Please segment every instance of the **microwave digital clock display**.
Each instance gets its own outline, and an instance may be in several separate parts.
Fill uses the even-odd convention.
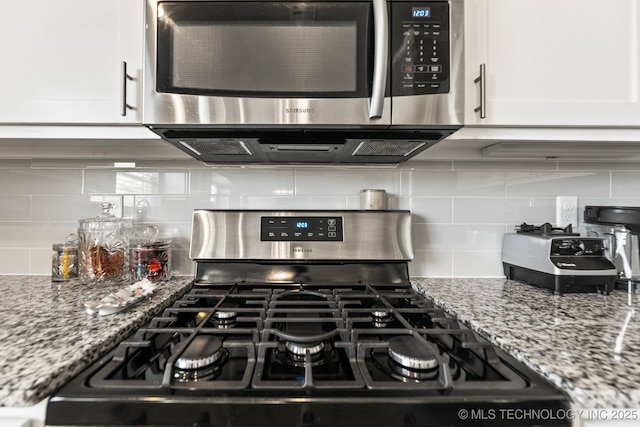
[[[420,7],[413,7],[412,10],[412,17],[415,18],[427,18],[431,17],[431,12],[430,8]]]

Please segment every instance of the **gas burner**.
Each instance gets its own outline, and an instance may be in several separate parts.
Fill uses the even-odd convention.
[[[438,367],[438,361],[435,355],[424,345],[416,345],[419,343],[416,340],[408,336],[397,336],[389,339],[388,353],[390,358],[405,368],[419,370],[428,370]]]
[[[235,327],[237,320],[237,312],[233,311],[215,311],[212,316],[212,322],[213,326],[219,329],[229,329]]]
[[[314,356],[320,353],[324,348],[324,342],[312,343],[297,343],[290,341],[286,341],[285,346],[286,350],[295,356],[300,356],[304,357],[309,350],[310,355]]]
[[[228,354],[227,350],[223,348],[223,343],[220,338],[208,335],[199,335],[194,338],[174,364],[175,368],[174,376],[178,381],[185,382],[205,380],[215,378],[220,374],[222,367],[228,358]]]
[[[574,233],[572,228],[572,224],[568,224],[566,227],[562,228],[558,227],[554,227],[549,223],[545,223],[540,226],[536,226],[525,223],[522,223],[520,226],[516,227],[517,233],[522,234],[532,234],[544,236],[579,236],[579,233]]]
[[[388,326],[394,319],[393,315],[390,310],[384,307],[373,307],[373,310],[371,314],[372,321],[374,328],[383,328]]]
[[[235,318],[237,316],[237,312],[233,311],[217,311],[213,313],[213,317],[216,319],[221,320],[227,320],[231,318]]]
[[[330,360],[334,353],[331,345],[326,346],[324,342],[303,343],[290,341],[280,341],[276,353],[276,359],[282,364],[297,368],[303,368],[306,366],[318,366],[326,364]],[[307,351],[311,359],[308,360],[306,356]]]
[[[393,371],[399,374],[404,378],[419,380],[433,379],[437,377],[439,364],[438,360],[433,352],[425,345],[411,336],[397,336],[389,339],[388,353],[389,359],[389,364]]]
[[[422,370],[412,369],[406,368],[392,361],[391,360],[390,366],[393,371],[399,375],[391,375],[394,377],[403,381],[407,379],[418,381],[423,381],[436,379],[438,375],[438,367],[426,370]]]

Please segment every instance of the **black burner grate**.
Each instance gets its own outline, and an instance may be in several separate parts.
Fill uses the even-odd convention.
[[[89,381],[90,387],[98,389],[218,390],[343,389],[394,390],[412,389],[446,391],[454,389],[487,387],[506,389],[523,389],[527,385],[519,374],[500,361],[491,345],[428,302],[407,285],[383,285],[357,284],[334,287],[317,285],[308,290],[304,286],[290,287],[248,286],[196,287],[128,340],[120,344],[113,356]],[[388,357],[389,340],[399,336],[411,336],[417,345],[434,352],[439,367],[428,373],[417,372],[410,367],[400,367]],[[217,363],[192,372],[176,366],[176,362],[193,341],[204,336],[214,337],[222,343],[223,357],[202,355],[203,360],[210,356]]]

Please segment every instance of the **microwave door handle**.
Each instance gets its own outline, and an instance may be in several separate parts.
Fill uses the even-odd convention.
[[[374,63],[372,92],[369,109],[370,119],[378,119],[382,117],[386,80],[386,74],[388,66],[388,52],[389,26],[386,0],[372,0],[373,4],[374,26]]]

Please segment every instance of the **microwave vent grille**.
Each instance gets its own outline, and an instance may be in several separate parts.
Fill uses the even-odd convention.
[[[353,156],[407,156],[426,144],[424,141],[409,141],[387,140],[381,139],[383,140],[372,140],[362,141],[354,151]]]
[[[235,139],[223,139],[211,139],[183,140],[179,143],[199,155],[203,156],[216,155],[240,155],[244,156],[253,154],[248,148],[244,141]]]

